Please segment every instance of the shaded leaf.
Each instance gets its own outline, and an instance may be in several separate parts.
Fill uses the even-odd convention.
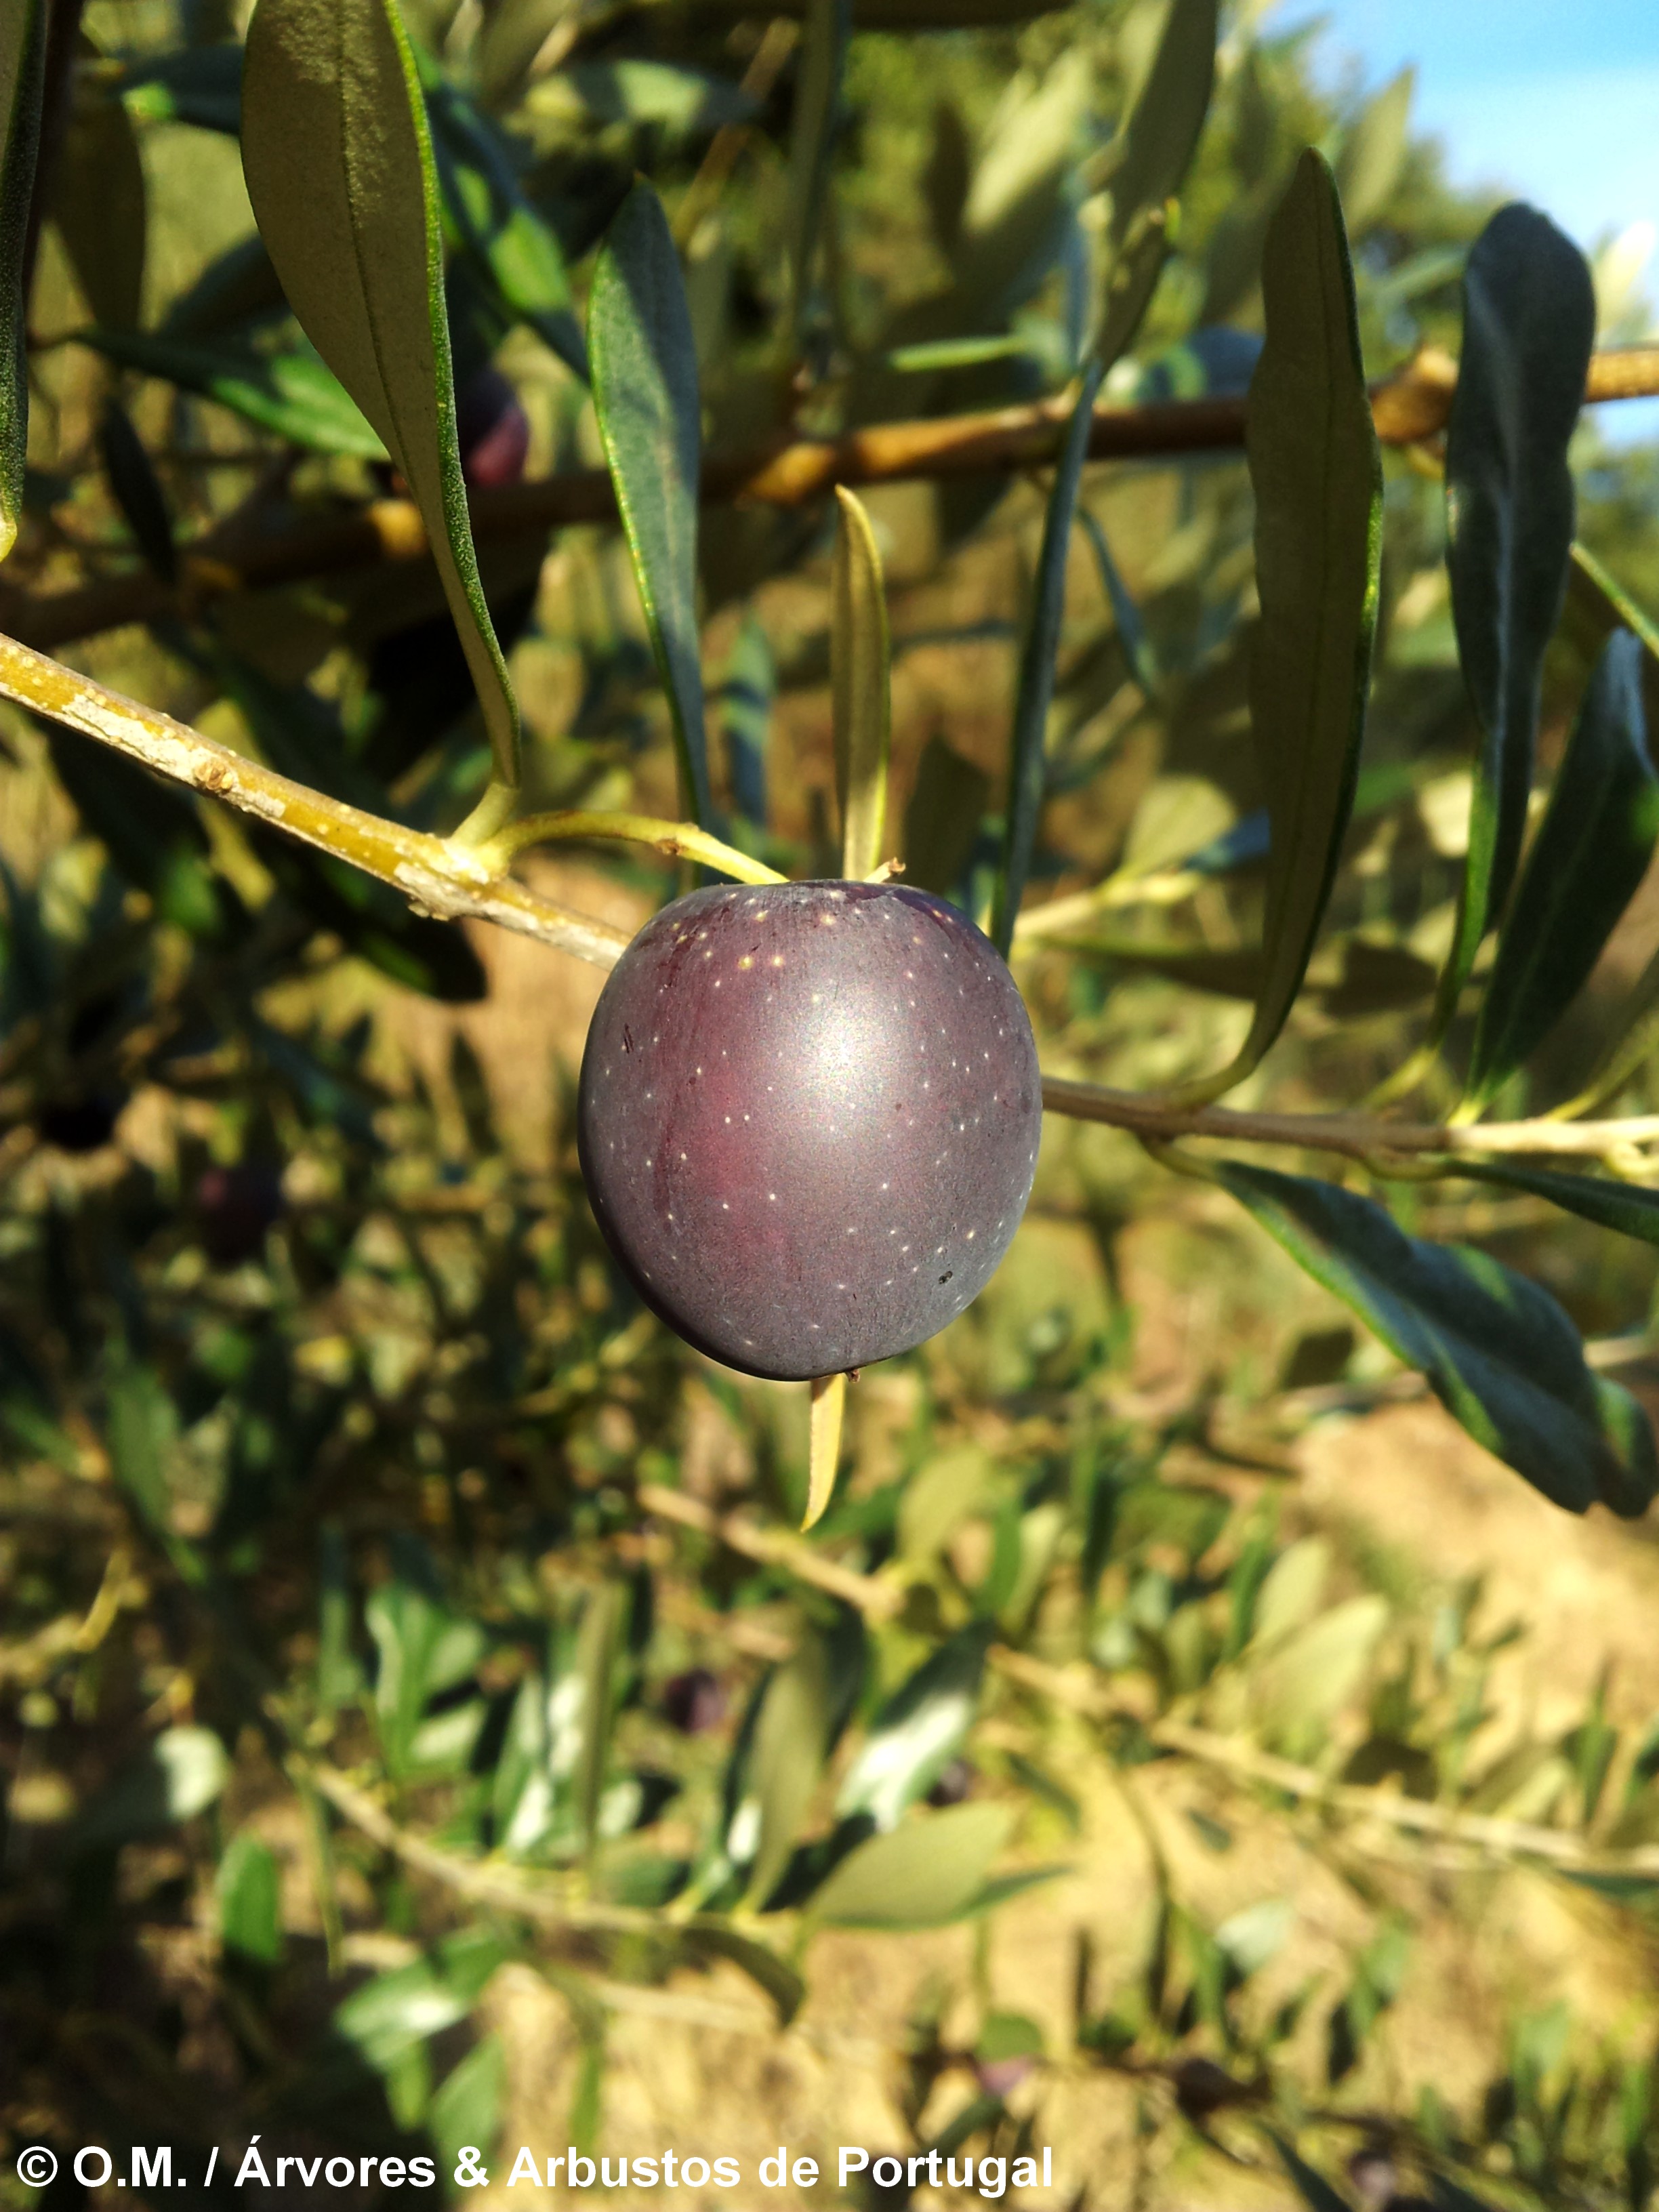
[[[1087,52],[1074,49],[1060,53],[1039,82],[1009,91],[996,110],[975,166],[952,258],[953,284],[949,328],[916,333],[938,337],[984,331],[1033,295],[1060,258],[1074,223],[1075,167],[1080,141],[1095,96],[1094,65]]]
[[[212,1730],[195,1726],[174,1726],[161,1732],[94,1799],[76,1826],[76,1841],[80,1847],[108,1847],[182,1823],[204,1812],[222,1794],[229,1774],[229,1761],[221,1740]]]
[[[780,2027],[789,2026],[806,1996],[805,1981],[793,1967],[768,1947],[724,1925],[695,1923],[684,1931],[685,1948],[694,1955],[723,1959],[738,1966],[773,2002]]]
[[[883,857],[890,739],[890,641],[881,561],[867,514],[855,495],[837,486],[839,520],[833,568],[831,603],[831,659],[834,744],[843,837],[842,874],[854,881],[871,874]]]
[[[635,185],[611,226],[597,260],[589,306],[589,342],[595,406],[658,669],[666,695],[675,734],[684,802],[699,826],[710,827],[710,804],[696,599],[697,515],[701,440],[696,351],[682,275],[665,216],[654,191],[643,179]]]
[[[1574,494],[1566,452],[1582,403],[1595,325],[1591,274],[1580,251],[1538,210],[1516,203],[1498,211],[1471,250],[1464,274],[1464,343],[1447,433],[1446,494],[1453,618],[1464,679],[1480,726],[1466,872],[1435,1024],[1444,1030],[1487,927],[1506,899],[1519,857],[1531,780],[1544,653],[1562,607],[1573,530]]]
[[[1013,1809],[1002,1804],[961,1805],[923,1817],[918,1814],[890,1832],[872,1837],[840,1861],[811,1898],[806,1908],[815,1919],[838,1925],[896,1928],[942,1925],[971,1913],[981,1898],[991,1864],[1006,1842],[1013,1824]]]
[[[418,504],[483,708],[500,782],[517,783],[518,714],[477,573],[457,437],[436,171],[416,64],[393,0],[261,0],[250,27],[244,65],[242,149],[245,173],[262,237],[301,325],[384,441]]]
[[[1109,368],[1124,352],[1140,324],[1170,248],[1173,206],[1195,150],[1212,91],[1218,29],[1218,0],[1172,0],[1156,54],[1123,132],[1121,157],[1110,179],[1111,217],[1107,234],[1108,260],[1096,353],[1103,366]]]
[[[1064,606],[1066,575],[1071,535],[1101,373],[1097,362],[1085,373],[1048,502],[1032,604],[1021,659],[1012,735],[1006,823],[993,904],[991,937],[1006,958],[1032,857],[1046,785],[1046,734]]]
[[[957,890],[975,849],[990,790],[990,780],[976,764],[962,757],[940,735],[933,734],[924,747],[905,815],[903,842],[907,883],[949,896]]]
[[[809,302],[817,248],[821,231],[840,110],[842,80],[852,26],[852,0],[808,0],[805,36],[792,128],[788,226],[790,283],[789,330],[799,347]]]
[[[767,757],[772,714],[777,690],[777,674],[771,647],[764,628],[750,610],[738,629],[725,668],[719,699],[732,800],[738,814],[755,827],[764,828],[767,819]]]
[[[308,344],[267,353],[228,343],[212,344],[155,333],[98,330],[82,333],[82,340],[112,360],[216,401],[261,428],[309,449],[371,459],[385,459],[387,449],[352,398]]]
[[[255,231],[214,258],[191,286],[171,302],[159,333],[174,339],[209,339],[287,315],[289,307],[263,241]]]
[[[46,0],[23,0],[0,11],[0,560],[14,544],[21,514],[27,429],[25,270],[40,123],[46,38]]]
[[[570,1777],[584,1849],[591,1850],[599,1832],[601,1800],[611,1746],[617,1671],[625,1628],[626,1592],[620,1583],[609,1580],[591,1595],[585,1607],[574,1658],[573,1677],[580,1686],[579,1747]],[[555,1746],[553,1763],[562,1766]]]
[[[1382,469],[1360,353],[1352,276],[1339,204],[1328,164],[1312,149],[1304,152],[1270,228],[1263,266],[1266,343],[1250,386],[1246,449],[1256,502],[1255,553],[1261,611],[1249,659],[1249,712],[1272,821],[1262,944],[1266,972],[1251,1028],[1231,1068],[1194,1090],[1212,1097],[1252,1070],[1277,1036],[1301,988],[1331,890],[1355,791],[1377,602],[1382,523]]]
[[[112,396],[106,403],[99,424],[98,447],[112,493],[149,567],[163,581],[172,582],[177,575],[177,553],[168,504],[145,448],[125,408]]]
[[[580,62],[561,71],[560,83],[576,94],[592,117],[605,121],[658,125],[676,134],[688,136],[752,119],[758,104],[737,84],[707,71],[661,61],[634,58],[611,62]]]
[[[1659,1245],[1659,1189],[1601,1176],[1589,1176],[1498,1160],[1459,1161],[1456,1172],[1471,1179],[1533,1194],[1609,1231]]]
[[[1631,630],[1620,629],[1610,638],[1597,663],[1501,935],[1475,1033],[1469,1077],[1470,1097],[1486,1104],[1534,1050],[1583,986],[1645,873],[1659,833],[1659,781],[1649,759],[1642,695],[1642,645]]]
[[[123,100],[99,87],[87,87],[77,97],[61,153],[52,169],[52,214],[62,235],[74,272],[94,320],[109,328],[131,329],[140,322],[147,232],[146,181],[132,122]],[[80,42],[81,59],[97,61],[99,49],[83,35]]]
[[[1406,1236],[1380,1206],[1339,1187],[1226,1161],[1214,1170],[1218,1179],[1311,1276],[1352,1308],[1399,1358],[1421,1372],[1449,1412],[1473,1437],[1560,1506],[1582,1512],[1598,1498],[1620,1515],[1639,1516],[1659,1487],[1659,1462],[1645,1415],[1626,1391],[1587,1368],[1577,1332],[1551,1295],[1484,1254],[1466,1247],[1442,1247]]]
[[[240,130],[243,51],[239,44],[223,43],[181,50],[127,64],[122,78],[129,112],[148,122],[178,122],[234,137]]]
[[[1300,2198],[1311,2212],[1352,2212],[1346,2200],[1314,2169],[1306,2164],[1291,2145],[1273,2130],[1267,2133]]]

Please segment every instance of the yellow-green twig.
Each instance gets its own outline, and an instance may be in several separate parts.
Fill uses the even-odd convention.
[[[513,858],[535,845],[556,842],[611,840],[647,844],[666,855],[700,862],[743,883],[769,885],[787,880],[779,872],[729,846],[692,824],[622,812],[567,810],[529,816],[507,825],[478,848],[482,860],[504,869]]]

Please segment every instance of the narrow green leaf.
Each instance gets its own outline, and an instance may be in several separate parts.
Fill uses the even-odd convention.
[[[1268,2135],[1297,2193],[1310,2212],[1352,2212],[1346,2200],[1314,2169],[1306,2164],[1291,2145],[1274,2130],[1269,2129]]]
[[[465,2145],[479,2147],[486,2157],[492,2154],[500,2128],[507,2074],[506,2056],[499,2036],[485,2034],[454,2067],[432,2095],[424,2122],[445,2172],[454,2172]]]
[[[308,449],[373,459],[386,458],[386,447],[352,398],[308,344],[268,354],[231,344],[213,345],[134,331],[93,330],[80,335],[85,343],[113,361],[212,399],[258,426]]]
[[[870,874],[882,860],[890,745],[890,640],[882,563],[866,511],[852,492],[837,486],[839,518],[832,577],[831,648],[834,744],[843,837],[842,875],[855,881]]]
[[[852,0],[807,0],[805,32],[792,128],[789,195],[790,338],[799,347],[811,298],[812,276],[829,186],[848,46],[852,29]]]
[[[110,489],[144,560],[156,575],[169,584],[176,579],[178,562],[172,518],[168,504],[147,452],[125,409],[112,397],[106,401],[99,425],[98,446]]]
[[[216,1881],[222,1940],[228,1949],[265,1965],[276,1964],[283,1951],[280,1869],[270,1848],[246,1829],[233,1838],[220,1863]]]
[[[872,1727],[842,1786],[836,1809],[842,1817],[867,1813],[881,1831],[896,1827],[904,1811],[928,1790],[962,1750],[975,1717],[992,1630],[982,1621],[957,1633],[925,1661],[887,1703]]]
[[[1472,1101],[1485,1105],[1537,1047],[1583,985],[1646,872],[1659,831],[1659,781],[1649,759],[1642,696],[1642,645],[1631,630],[1620,629],[1609,639],[1596,665],[1502,933],[1474,1038],[1468,1085]]]
[[[581,1686],[580,1745],[574,1776],[574,1794],[584,1848],[591,1852],[597,1838],[605,1778],[610,1757],[617,1662],[625,1626],[626,1592],[620,1583],[609,1580],[590,1595],[584,1611],[574,1656],[574,1673]]]
[[[260,0],[248,33],[244,68],[242,151],[247,185],[262,234],[295,315],[385,443],[416,500],[484,714],[500,783],[517,785],[519,716],[478,575],[457,439],[437,177],[417,70],[394,0]]]
[[[637,180],[612,223],[598,257],[590,297],[588,337],[595,405],[657,666],[667,696],[679,759],[683,803],[700,826],[710,827],[710,803],[696,598],[701,434],[696,352],[681,270],[662,205],[648,182]]]
[[[1659,1189],[1620,1182],[1610,1177],[1591,1176],[1493,1159],[1459,1161],[1455,1172],[1471,1179],[1538,1196],[1602,1228],[1650,1243],[1659,1244]]]
[[[1448,562],[1460,663],[1480,728],[1465,877],[1434,1026],[1443,1035],[1486,930],[1506,899],[1519,859],[1532,774],[1544,652],[1562,609],[1573,532],[1574,494],[1566,452],[1583,399],[1596,318],[1591,275],[1580,251],[1538,210],[1516,203],[1498,211],[1471,250],[1463,280],[1464,343],[1446,440]]]
[[[1382,212],[1399,178],[1407,145],[1411,104],[1415,87],[1415,68],[1409,66],[1401,70],[1365,106],[1345,134],[1335,166],[1336,180],[1350,231],[1356,234],[1371,224]]]
[[[1250,386],[1246,448],[1256,504],[1255,551],[1261,615],[1250,647],[1249,712],[1271,823],[1262,946],[1265,975],[1251,1028],[1232,1066],[1191,1091],[1214,1097],[1254,1068],[1278,1036],[1302,986],[1328,899],[1354,799],[1376,611],[1382,533],[1382,470],[1360,352],[1352,276],[1340,207],[1328,164],[1311,149],[1304,152],[1269,229],[1262,268],[1267,339]]]
[[[1172,0],[1156,54],[1123,132],[1123,155],[1110,179],[1111,216],[1107,233],[1108,259],[1096,353],[1103,368],[1110,368],[1132,341],[1149,304],[1173,240],[1174,204],[1191,162],[1212,96],[1218,32],[1218,0]]]
[[[1058,464],[1046,514],[1031,610],[1023,648],[1012,735],[1006,824],[993,904],[991,938],[1006,958],[1035,845],[1046,783],[1046,734],[1064,606],[1066,574],[1072,530],[1102,371],[1097,362],[1086,370]]]
[[[140,319],[147,237],[145,178],[131,117],[118,94],[88,86],[78,94],[59,160],[54,165],[51,208],[87,305],[98,323],[118,328],[137,328]],[[82,33],[77,48],[80,61],[96,63],[101,58],[96,46]]]
[[[177,122],[234,137],[240,131],[242,48],[228,42],[185,49],[127,63],[121,77],[128,112],[147,122]]]
[[[990,781],[983,770],[956,751],[936,732],[924,747],[912,793],[905,811],[903,844],[908,883],[948,896],[956,893],[974,853],[990,790]]]
[[[1550,1294],[1474,1249],[1438,1246],[1406,1236],[1381,1206],[1340,1187],[1226,1161],[1214,1170],[1218,1179],[1306,1271],[1356,1312],[1400,1359],[1420,1370],[1449,1411],[1473,1437],[1558,1504],[1581,1512],[1598,1499],[1622,1516],[1639,1516],[1659,1488],[1659,1461],[1646,1417],[1628,1393],[1587,1368],[1577,1330]]]
[[[780,2027],[787,2027],[793,2020],[806,1996],[805,1981],[796,1969],[766,1945],[736,1932],[725,1923],[695,1922],[683,1931],[686,1950],[695,1957],[723,1958],[738,1967],[772,2002]]]
[[[523,320],[579,377],[587,378],[587,360],[563,254],[552,229],[522,191],[502,142],[491,124],[445,81],[435,67],[422,62],[441,185],[446,234],[470,258],[494,295],[504,321]]]
[[[981,1897],[991,1864],[1006,1844],[1013,1824],[1013,1808],[1003,1804],[970,1803],[924,1816],[917,1815],[891,1831],[872,1837],[838,1863],[805,1907],[813,1917],[832,1924],[895,1929],[944,1925],[971,1911]]]
[[[15,544],[21,514],[27,426],[25,267],[40,125],[46,14],[44,0],[23,0],[0,11],[0,561]]]
[[[746,1796],[757,1809],[757,1827],[748,1882],[748,1897],[756,1906],[762,1905],[782,1874],[806,1815],[822,1771],[829,1733],[830,1696],[828,1656],[821,1638],[809,1632],[793,1658],[774,1674],[767,1688],[757,1725],[747,1778]]]

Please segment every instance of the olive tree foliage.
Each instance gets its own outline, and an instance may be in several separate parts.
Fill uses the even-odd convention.
[[[900,1480],[831,1502],[838,1412],[795,1432],[680,1353],[608,1268],[570,1170],[512,1171],[465,1044],[441,1085],[391,1086],[325,985],[371,973],[451,1006],[484,996],[472,916],[603,969],[627,942],[517,867],[539,845],[622,850],[624,882],[907,872],[979,919],[1033,999],[1052,1114],[1112,1125],[1248,1216],[1486,1447],[1561,1509],[1641,1516],[1659,1485],[1649,1420],[1550,1290],[1486,1249],[1410,1233],[1424,1187],[1491,1186],[1614,1239],[1659,1242],[1644,1086],[1659,969],[1632,958],[1659,816],[1648,737],[1659,631],[1575,532],[1574,441],[1585,394],[1621,391],[1584,258],[1540,210],[1459,208],[1407,137],[1408,81],[1339,116],[1310,90],[1300,49],[1197,0],[1043,9],[1038,0],[820,0],[767,22],[726,1],[595,11],[523,0],[259,0],[251,13],[23,0],[0,29],[0,692],[18,711],[10,752],[77,822],[46,858],[4,868],[0,1415],[11,1461],[17,1743],[51,1742],[64,1796],[13,1791],[10,2007],[37,2110],[84,2134],[93,2110],[44,2017],[115,1952],[145,1981],[135,1929],[205,1882],[237,2125],[283,2108],[331,2146],[487,2143],[501,2112],[503,2053],[476,2010],[497,1966],[530,1958],[568,2002],[580,2046],[570,2140],[601,2138],[606,1990],[735,1963],[786,2025],[804,1999],[813,1931],[973,1920],[1035,1877],[1005,1859],[1034,1766],[956,1802],[981,1697],[1030,1692],[1057,1657],[1154,1673],[1161,1704],[1243,1680],[1279,1748],[1316,1766],[1334,1710],[1284,1694],[1285,1638],[1341,1628],[1302,1656],[1349,1694],[1382,1619],[1261,1603],[1300,1571],[1253,1527],[1217,1569],[1205,1492],[1171,1501],[1076,1374],[1054,1440],[1016,1474],[939,1462],[921,1417]],[[937,561],[1012,533],[1024,576],[996,770],[938,733],[899,763],[876,484],[927,484]],[[1239,2059],[1262,1929],[1206,1931],[1166,1893],[1155,1962],[1131,1996],[1077,2000],[1086,2063],[1164,2069],[1188,2120],[1209,2112],[1182,2065],[1195,2033]],[[599,604],[564,727],[518,701],[546,620],[548,556],[580,565]],[[732,1516],[679,1481],[690,1390],[753,1434],[768,1520]],[[236,141],[253,226],[190,266],[147,249],[146,213],[224,168]],[[1152,1084],[1089,1040],[1110,993],[1156,977],[1201,1018]],[[1610,2091],[1534,2157],[1540,2172],[1644,2172],[1646,2120]],[[957,2142],[1020,2139],[994,2066],[1030,2056],[1031,2023],[990,2011]],[[833,767],[814,812],[781,769],[780,694],[828,683]],[[785,1603],[730,1730],[696,1628]],[[1330,2009],[1333,2092],[1399,1985],[1382,1936]],[[1184,1552],[1188,1579],[1158,1617],[1104,1607],[1102,1574],[1159,1543]],[[821,635],[768,635],[767,589],[829,558]],[[1574,1741],[1586,1853],[1608,1767],[1591,1714]],[[991,1563],[971,1582],[945,1555],[953,1510],[989,1519]],[[1453,1741],[1443,1670],[1389,1739]],[[310,1917],[288,1911],[270,1807],[292,1813]],[[117,1173],[111,1135],[148,1101],[169,1135]],[[1427,841],[1426,785],[1462,777],[1468,826]],[[1421,2157],[1477,2173],[1483,2145],[1423,2124]],[[1540,2060],[1492,2136],[1545,2122]],[[1307,1039],[1351,1039],[1310,1107]],[[1062,1583],[1074,1650],[1036,1626]],[[1138,1722],[1108,1746],[1129,1763],[1160,1742]],[[1115,495],[1158,517],[1127,548]],[[1309,2202],[1334,2195],[1283,2145]]]

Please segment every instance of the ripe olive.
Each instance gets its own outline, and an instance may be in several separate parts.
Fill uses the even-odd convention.
[[[665,908],[634,939],[605,984],[586,1042],[579,1091],[578,1146],[594,1214],[613,1252],[647,1304],[692,1344],[737,1369],[772,1378],[807,1378],[855,1368],[916,1346],[962,1311],[994,1273],[1023,1214],[1035,1169],[1042,1110],[1036,1048],[1024,1007],[1006,964],[975,926],[945,902],[897,884],[811,882],[702,889]]]

